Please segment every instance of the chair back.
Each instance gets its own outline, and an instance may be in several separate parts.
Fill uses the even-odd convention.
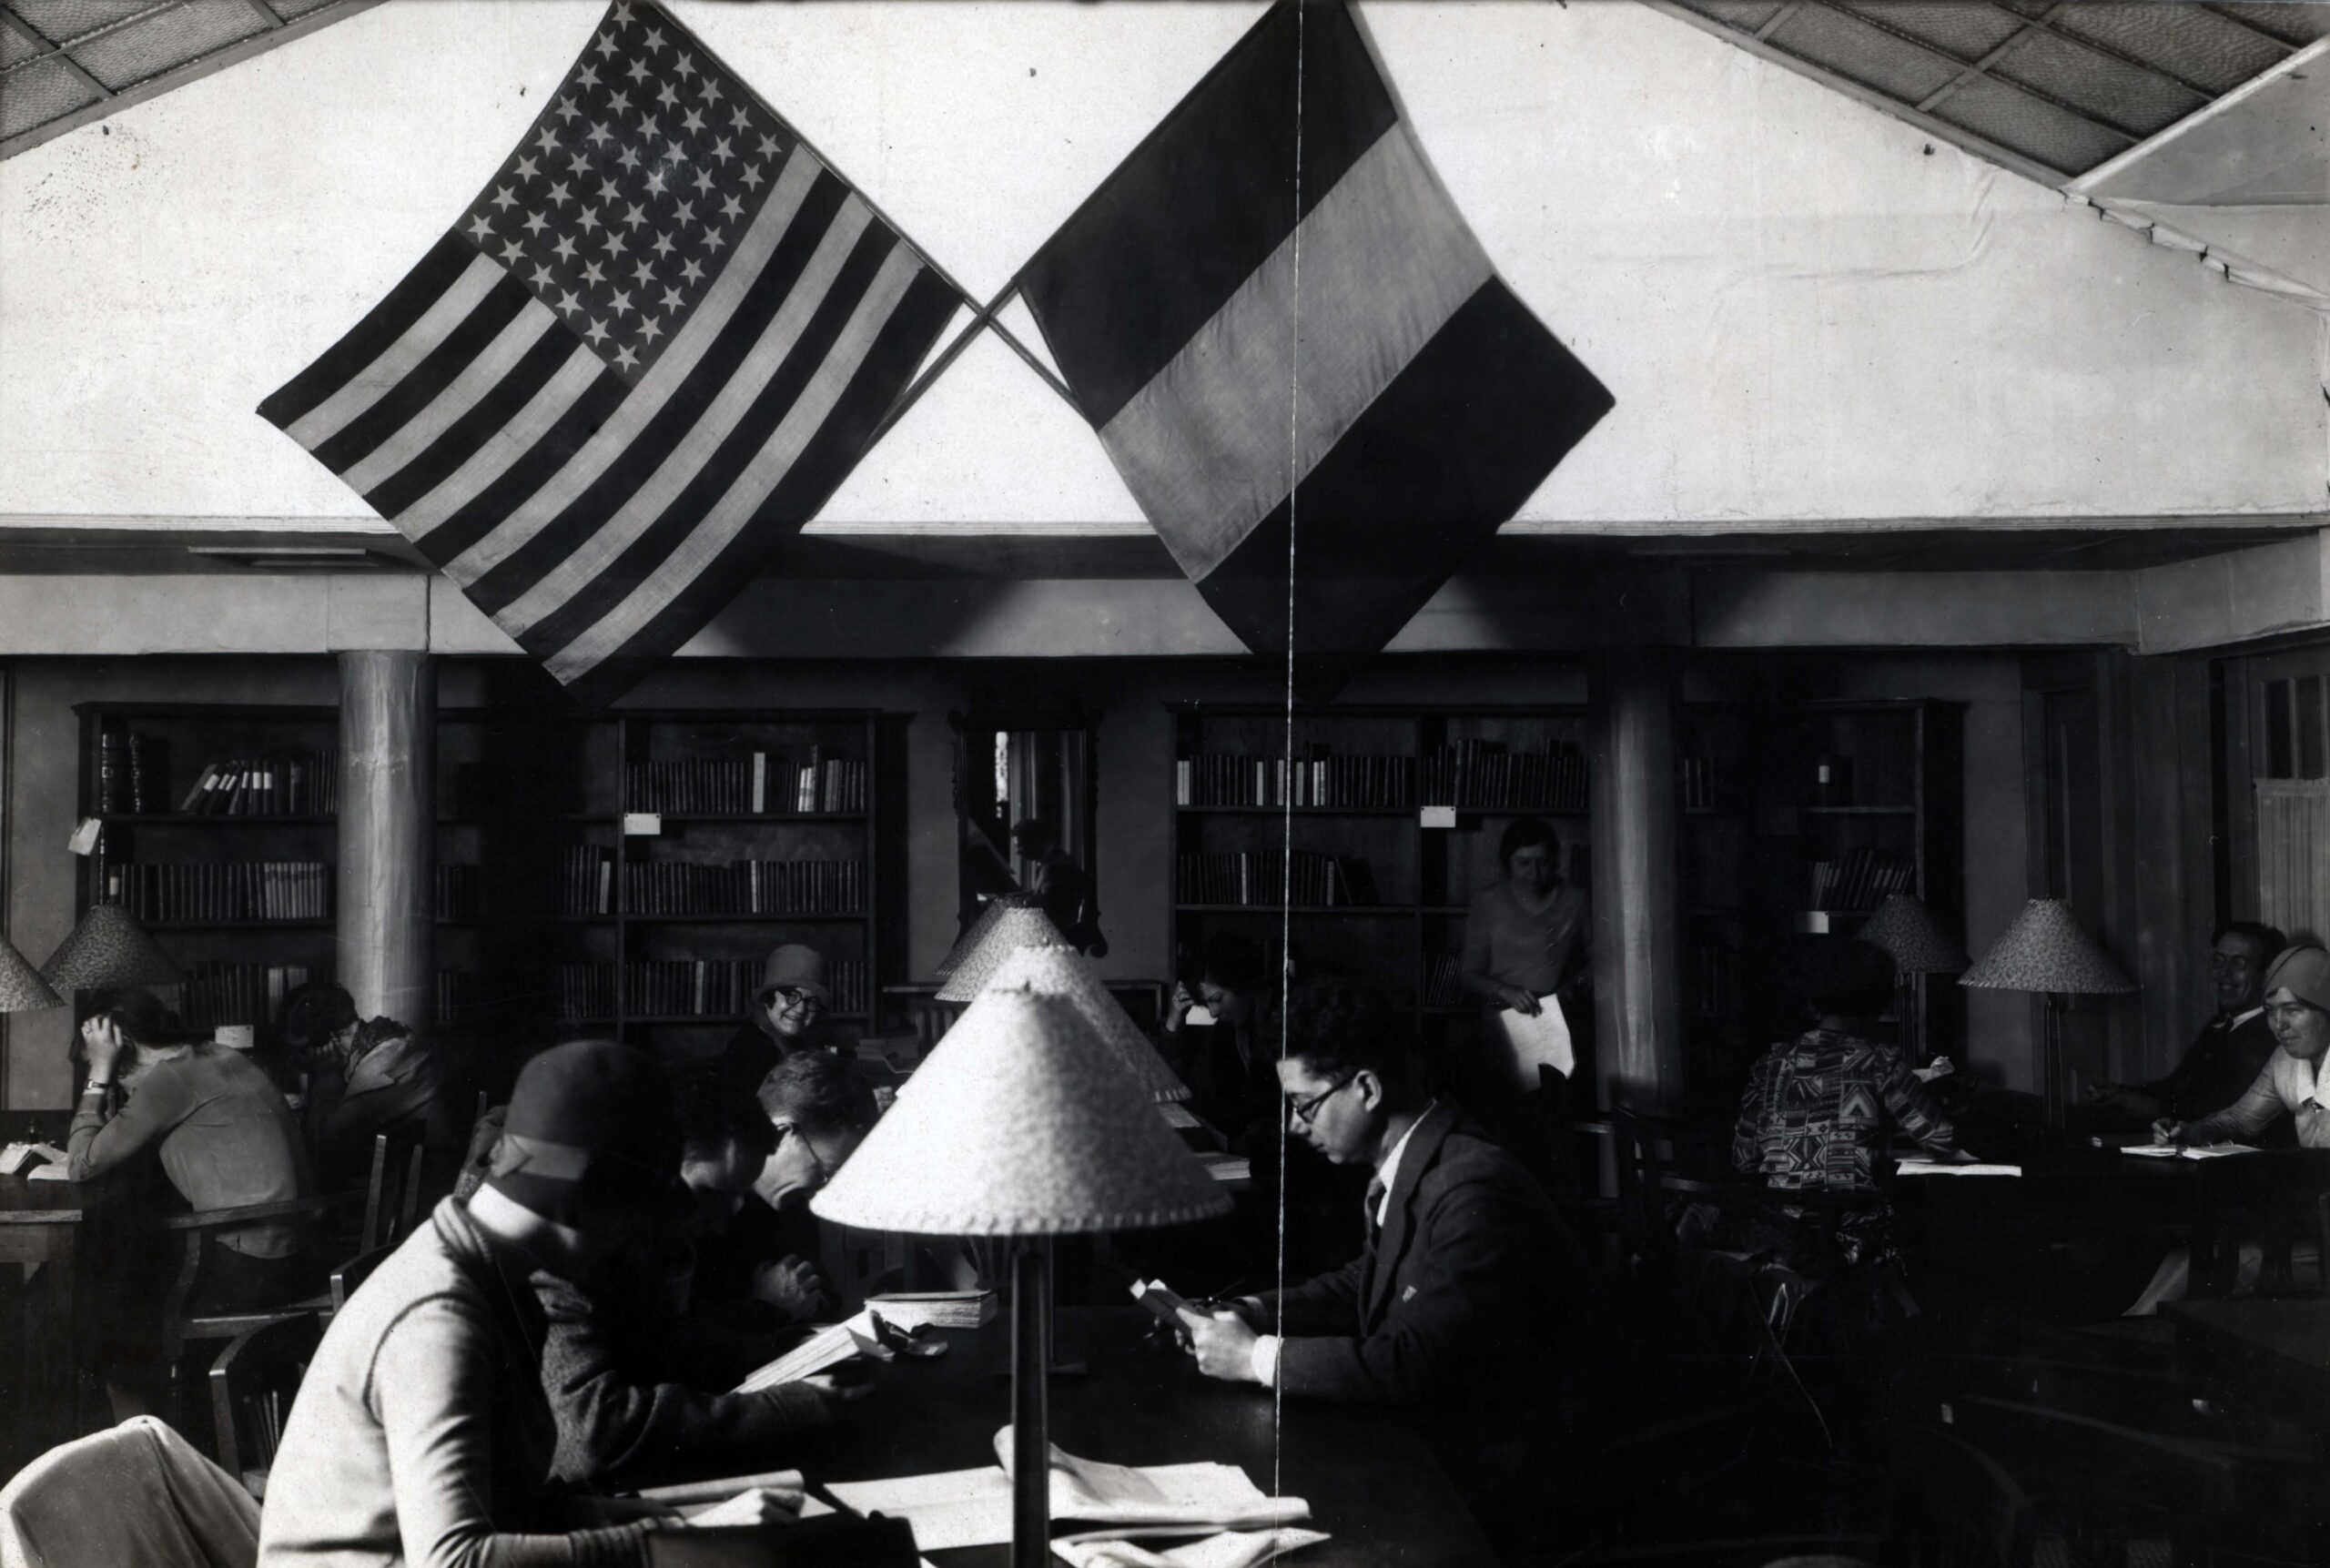
[[[1670,1206],[1677,1199],[1720,1196],[1732,1189],[1713,1136],[1693,1120],[1638,1111],[1617,1104],[1610,1111],[1622,1239],[1637,1265],[1656,1271],[1672,1264],[1677,1248]]]
[[[2207,1160],[2196,1171],[2188,1296],[2194,1299],[2223,1298],[2239,1287],[2243,1247],[2254,1246],[2261,1255],[2255,1293],[2281,1297],[2298,1292],[2292,1261],[2295,1244],[2322,1232],[2325,1199],[2330,1198],[2330,1149],[2278,1150]]]
[[[1905,1493],[1916,1512],[1917,1561],[1925,1568],[2029,1568],[2034,1558],[2039,1519],[2031,1500],[2010,1472],[1990,1453],[1939,1426],[1915,1425],[1897,1430],[1897,1473],[1915,1479]]]
[[[332,1271],[329,1283],[330,1311],[335,1315],[344,1309],[349,1300],[375,1270],[397,1249],[395,1244],[363,1253],[341,1264]]]
[[[270,1468],[298,1389],[320,1340],[323,1323],[316,1314],[305,1313],[253,1328],[233,1340],[210,1368],[209,1383],[217,1452],[220,1466],[242,1483],[254,1498],[263,1497],[266,1472]]]
[[[358,1249],[360,1254],[388,1247],[408,1236],[417,1224],[420,1214],[426,1145],[419,1136],[400,1137],[384,1133],[375,1137]]]

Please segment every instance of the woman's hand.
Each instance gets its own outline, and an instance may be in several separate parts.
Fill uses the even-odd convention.
[[[117,1027],[110,1018],[100,1017],[88,1019],[81,1026],[81,1037],[90,1080],[109,1084],[116,1081],[116,1065],[127,1046]]]
[[[1177,980],[1161,1026],[1167,1033],[1179,1033],[1184,1026],[1188,1013],[1197,1005],[1197,998],[1185,983]]]
[[[2163,1145],[2180,1144],[2183,1142],[2186,1131],[2186,1124],[2176,1119],[2163,1118],[2152,1123],[2152,1131],[2155,1143]]]
[[[1496,993],[1498,1000],[1506,1007],[1530,1017],[1537,1016],[1543,1010],[1538,997],[1525,987],[1508,984],[1499,986]]]

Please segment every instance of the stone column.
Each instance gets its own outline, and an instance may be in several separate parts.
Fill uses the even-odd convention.
[[[1677,764],[1680,723],[1678,660],[1670,649],[1613,646],[1595,655],[1591,691],[1593,943],[1597,1067],[1601,1097],[1646,1110],[1672,1109],[1682,1098],[1687,1043],[1682,974],[1684,931]]]
[[[342,679],[339,751],[337,974],[363,1016],[386,1015],[420,1029],[430,1023],[434,1002],[433,927],[435,673],[425,652],[408,651],[351,651],[338,654]]]

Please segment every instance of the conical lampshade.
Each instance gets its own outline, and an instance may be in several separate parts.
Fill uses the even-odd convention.
[[[1970,958],[1961,945],[1950,936],[1916,897],[1906,894],[1894,894],[1886,898],[1874,916],[1858,932],[1859,938],[1882,948],[1892,957],[1898,973],[1905,975],[1926,974],[1956,975],[1970,967]]]
[[[1231,1199],[1163,1124],[1142,1089],[1069,1001],[1019,989],[996,989],[978,997],[899,1093],[896,1103],[810,1206],[822,1218],[866,1229],[919,1234],[1028,1237],[1087,1233],[1182,1223],[1221,1214]]]
[[[1960,985],[1973,987],[2073,995],[2125,993],[2138,989],[2112,959],[2080,926],[2067,905],[2058,899],[2031,899],[1997,943],[1959,979]]]
[[[44,977],[59,991],[90,990],[110,986],[177,984],[184,976],[180,968],[120,905],[107,903],[92,907],[40,970]]]
[[[1046,915],[1029,903],[1003,905],[980,942],[971,949],[936,995],[938,1001],[963,1003],[977,999],[1008,956],[1028,946],[1067,946],[1066,940]]]
[[[0,1013],[24,1012],[63,1006],[64,1000],[10,942],[0,936]]]
[[[1034,907],[1034,898],[1023,894],[1012,894],[997,896],[988,901],[973,922],[962,934],[936,968],[936,975],[942,981],[951,976],[993,926],[1006,907]]]
[[[1182,1083],[1083,956],[1067,946],[1028,946],[1009,953],[989,983],[988,990],[1021,989],[1064,998],[1076,1009],[1154,1103],[1187,1100],[1192,1092]]]

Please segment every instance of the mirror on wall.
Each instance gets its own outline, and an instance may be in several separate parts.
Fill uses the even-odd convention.
[[[1097,718],[1063,693],[1030,698],[979,693],[970,712],[950,715],[956,740],[956,797],[958,818],[958,931],[968,927],[988,901],[1001,894],[1024,893],[1033,896],[1072,945],[1092,957],[1107,954],[1097,890]]]

